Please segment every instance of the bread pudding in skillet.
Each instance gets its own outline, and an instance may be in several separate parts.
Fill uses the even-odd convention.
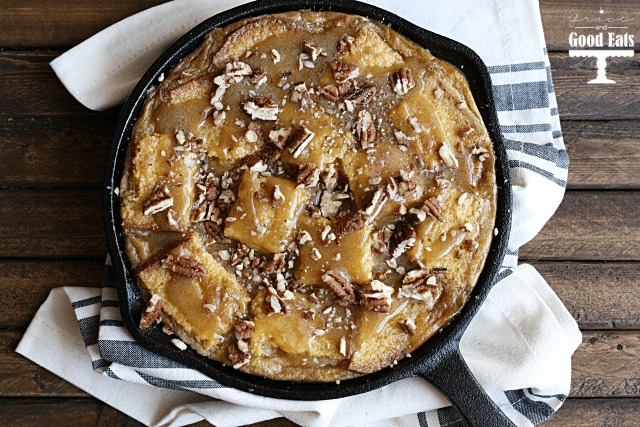
[[[317,382],[344,380],[395,365],[451,321],[467,300],[483,268],[494,231],[496,183],[492,144],[463,73],[388,27],[365,17],[331,12],[290,12],[247,19],[210,32],[202,44],[174,67],[150,92],[133,132],[120,189],[121,210],[128,256],[148,304],[141,314],[141,329],[159,323],[180,349],[187,348],[239,370],[272,379]]]

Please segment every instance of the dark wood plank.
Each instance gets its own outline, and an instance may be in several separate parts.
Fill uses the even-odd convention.
[[[101,207],[101,198],[98,191],[36,190],[0,190],[0,253],[0,257],[100,257],[106,255],[106,247],[103,235]]]
[[[3,155],[3,162],[11,167],[0,168],[0,186],[9,187],[99,187],[102,183],[104,166],[108,150],[115,127],[115,115],[107,113],[96,114],[88,117],[20,118],[0,119],[0,151]]]
[[[521,259],[562,260],[639,261],[640,255],[640,193],[632,191],[626,192],[604,192],[570,191],[566,195],[559,209],[536,237],[521,249]]]
[[[583,333],[583,342],[572,358],[572,382],[571,395],[575,397],[636,397],[640,395],[640,343],[640,334],[636,331],[588,331]]]
[[[637,166],[640,162],[640,122],[628,121],[563,121],[562,129],[570,160],[568,187],[572,189],[640,189],[640,176],[637,172]]]
[[[0,47],[68,47],[80,42],[110,25],[135,13],[164,2],[163,0],[140,0],[133,2],[126,2],[115,0],[105,0],[100,2],[67,0],[51,1],[27,0],[4,0],[2,6],[3,12],[0,16],[0,26],[3,30],[0,34]]]
[[[14,397],[27,396],[53,397],[58,396],[72,397],[89,395],[45,369],[18,354],[14,351],[23,335],[23,331],[0,330],[0,399],[10,396]],[[4,424],[0,420],[0,425]],[[0,404],[0,408],[4,405]]]
[[[4,302],[0,306],[0,328],[26,328],[39,307],[45,300],[51,289],[62,286],[83,286],[96,287],[101,286],[104,260],[36,261],[8,260],[0,261],[0,293]]]
[[[632,263],[612,263],[534,262],[533,264],[557,294],[578,323],[581,329],[640,329],[640,313],[638,309],[640,305],[640,264]]]
[[[638,67],[638,54],[632,58],[612,58],[607,61],[607,77],[613,80],[618,84],[592,85],[587,82],[596,78],[596,58],[570,58],[567,53],[552,53],[550,58],[553,80],[555,87],[560,117],[565,120],[607,120],[640,119],[640,67]]]
[[[623,17],[632,20],[624,24],[611,24],[617,26],[629,26],[629,29],[616,29],[617,34],[623,34],[627,31],[631,34],[640,34],[640,11],[636,0],[612,0],[601,2],[595,2],[587,0],[540,0],[540,8],[548,51],[567,51],[569,47],[569,36],[572,31],[579,31],[584,35],[600,32],[595,30],[574,29],[570,25],[570,18],[577,17],[581,19],[587,17],[591,20],[602,17],[616,19]],[[601,7],[605,11],[602,15],[598,13]],[[584,26],[582,23],[574,26]]]
[[[617,398],[587,399],[569,398],[555,415],[542,426],[547,427],[637,427],[640,415],[640,399],[636,398]]]

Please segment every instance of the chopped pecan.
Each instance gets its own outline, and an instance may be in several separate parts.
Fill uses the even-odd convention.
[[[159,295],[153,294],[151,298],[146,305],[145,309],[142,311],[139,325],[139,329],[143,330],[150,326],[158,319],[160,315],[163,302]]]
[[[320,169],[313,163],[308,162],[304,162],[299,165],[299,169],[298,173],[296,177],[296,181],[299,186],[306,188],[316,187],[318,185],[320,173]]]
[[[341,218],[337,221],[334,227],[336,238],[339,239],[347,234],[363,229],[366,223],[362,219],[361,214],[353,212],[348,214]]]
[[[343,83],[348,80],[353,79],[359,76],[360,72],[359,67],[353,64],[342,61],[336,61],[333,65],[334,73],[334,77],[337,83]]]
[[[328,286],[340,299],[349,303],[355,303],[356,299],[355,290],[353,286],[347,278],[340,272],[336,270],[331,270],[322,276],[322,282]]]
[[[330,191],[325,190],[322,194],[320,202],[320,209],[322,216],[329,218],[333,217],[337,214],[341,207],[344,200],[350,198],[349,194]]]
[[[292,132],[292,128],[279,128],[272,130],[269,134],[269,138],[274,145],[283,150]]]
[[[399,95],[403,95],[409,92],[409,90],[413,89],[416,85],[413,75],[410,69],[406,67],[403,67],[391,75],[393,86],[394,91]]]
[[[287,140],[286,144],[292,155],[295,158],[299,157],[316,134],[303,125],[295,130]]]
[[[337,88],[333,85],[326,85],[328,86],[321,87],[318,89],[318,93],[326,99],[330,101],[336,103],[339,99],[339,93]]]
[[[365,150],[372,147],[377,137],[377,131],[375,123],[370,113],[366,110],[361,110],[357,116],[355,124],[355,134],[361,145],[361,147]]]
[[[150,215],[158,213],[170,208],[174,205],[174,200],[169,191],[168,187],[165,185],[156,191],[154,195],[147,200],[144,205],[143,215]]]
[[[413,270],[405,274],[401,287],[398,293],[399,297],[415,299],[416,300],[429,302],[430,308],[432,308],[434,303],[439,299],[442,291],[442,286],[437,282],[436,275],[430,272],[427,268]]]
[[[245,353],[240,350],[237,345],[231,344],[228,348],[228,354],[231,364],[234,369],[238,369],[250,361],[250,353]]]
[[[252,336],[254,331],[255,325],[254,321],[245,320],[241,320],[235,324],[234,329],[234,334],[237,340],[249,340]]]
[[[439,154],[446,166],[450,168],[456,169],[459,165],[458,160],[447,142],[445,140],[442,144],[439,150]]]
[[[368,224],[372,224],[377,218],[383,210],[389,200],[389,196],[388,195],[383,187],[379,187],[373,195],[371,200],[368,206],[362,213],[367,217],[366,222]]]
[[[223,237],[223,232],[220,225],[219,225],[212,221],[204,221],[203,224],[204,228],[207,233],[211,238],[214,241],[210,243],[213,243],[220,241]]]
[[[207,270],[205,266],[196,260],[182,256],[168,255],[162,262],[162,266],[172,271],[177,274],[187,277],[196,278],[200,278],[207,275]]]
[[[417,328],[413,320],[409,318],[404,320],[403,320],[398,323],[399,326],[403,331],[404,332],[409,335],[415,335],[415,333]]]
[[[283,88],[287,83],[288,77],[289,77],[294,73],[290,72],[284,72],[279,74],[279,79],[275,83],[275,85],[279,88]]]
[[[439,203],[435,197],[432,197],[424,201],[423,206],[423,210],[429,215],[441,222],[445,221],[444,220],[441,207]]]
[[[376,252],[380,254],[382,254],[386,252],[387,248],[387,244],[384,240],[383,237],[383,233],[382,231],[378,231],[372,234],[372,249]]]
[[[311,60],[315,62],[318,57],[322,52],[323,51],[321,47],[315,43],[311,41],[308,40],[303,42],[303,50],[308,56]]]
[[[244,110],[251,115],[252,119],[257,120],[273,121],[277,120],[277,115],[279,111],[277,104],[269,98],[265,97],[256,97],[242,103]]]
[[[273,255],[272,259],[267,262],[264,267],[262,271],[265,275],[283,271],[286,269],[287,265],[286,253],[277,253]]]
[[[412,226],[406,221],[397,222],[395,232],[391,239],[390,243],[391,251],[393,258],[397,258],[404,253],[414,245],[416,240],[416,232]]]
[[[230,77],[238,78],[240,79],[233,82],[237,83],[245,76],[250,76],[253,72],[249,65],[241,61],[232,61],[226,64],[225,74]]]
[[[254,84],[258,86],[260,86],[266,82],[267,81],[267,77],[266,72],[263,68],[258,68],[254,69],[253,74],[249,77],[249,81]]]
[[[351,101],[356,104],[365,105],[371,102],[377,93],[377,86],[373,85],[366,85],[365,87],[359,88],[348,94],[346,99]]]
[[[389,310],[391,303],[391,296],[394,292],[394,288],[386,285],[382,282],[378,280],[373,280],[370,284],[359,286],[357,290],[360,298],[359,302],[365,309],[378,312],[387,313]]]
[[[313,101],[311,100],[310,93],[306,86],[306,82],[302,82],[293,86],[291,94],[291,100],[294,102],[299,102],[300,106],[303,111],[309,106],[313,104]]]
[[[339,53],[345,53],[350,51],[351,47],[352,44],[355,39],[351,36],[350,35],[346,35],[341,38],[337,45],[337,49]]]
[[[279,296],[277,292],[273,287],[269,286],[266,293],[265,297],[267,309],[274,313],[281,313],[286,314],[288,310],[284,300]]]
[[[301,317],[306,320],[312,320],[315,316],[314,312],[310,310],[307,310],[301,313]]]
[[[279,185],[275,184],[273,188],[273,192],[271,200],[272,200],[271,204],[274,209],[280,206],[285,201],[285,197],[281,190]]]
[[[241,243],[239,243],[237,247],[235,252],[231,258],[230,263],[231,266],[235,266],[242,262],[243,258],[247,256],[249,254],[250,250],[247,246]]]
[[[339,96],[344,97],[349,95],[353,93],[359,89],[360,88],[360,84],[358,80],[354,79],[350,80],[347,80],[345,83],[339,84],[337,88]]]

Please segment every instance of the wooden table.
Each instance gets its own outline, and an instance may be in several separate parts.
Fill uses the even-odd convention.
[[[130,426],[139,424],[13,352],[34,313],[54,286],[99,286],[106,248],[102,230],[100,197],[103,166],[119,109],[95,113],[84,108],[67,93],[47,64],[57,55],[94,33],[131,14],[162,2],[158,0],[121,1],[117,0],[1,0],[0,11],[0,425]],[[573,358],[573,378],[570,398],[547,426],[640,426],[640,179],[640,71],[638,56],[608,60],[608,76],[618,83],[614,85],[586,85],[595,75],[595,59],[568,57],[569,14],[596,15],[601,6],[609,12],[633,18],[629,28],[640,38],[640,5],[634,0],[591,2],[575,0],[543,0],[541,7],[565,139],[570,156],[569,190],[560,209],[540,234],[521,251],[521,259],[537,267],[576,318],[583,332],[583,342]],[[289,425],[280,419],[268,425]]]

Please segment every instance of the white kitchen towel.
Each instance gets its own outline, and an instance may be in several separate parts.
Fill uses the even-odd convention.
[[[507,146],[514,199],[514,222],[501,279],[463,337],[460,348],[469,366],[490,396],[518,426],[538,425],[554,413],[565,399],[570,387],[570,357],[581,340],[577,325],[544,280],[530,265],[516,266],[518,249],[537,234],[559,205],[566,185],[568,161],[562,138],[537,2],[514,2],[509,0],[399,1],[370,1],[424,27],[468,45],[484,59],[491,75],[501,128]],[[453,426],[460,416],[434,388],[420,378],[405,379],[373,392],[344,399],[316,402],[299,402],[265,398],[227,388],[196,372],[139,348],[122,324],[110,266],[106,266],[104,288],[67,288],[54,290],[30,325],[17,351],[109,404],[148,425],[183,425],[204,419],[218,426],[239,425],[282,416],[305,426],[382,425]],[[176,0],[134,15],[101,32],[55,60],[51,65],[70,92],[89,108],[102,109],[122,103],[144,71],[163,50],[194,25],[216,13],[247,1],[231,0]],[[74,313],[81,333],[71,321]],[[42,352],[42,342],[47,342],[48,351]]]

